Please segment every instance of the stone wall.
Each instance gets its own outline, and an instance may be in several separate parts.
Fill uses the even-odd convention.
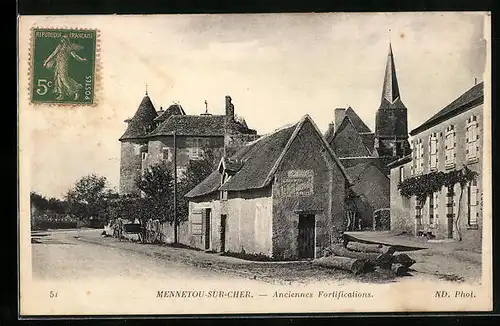
[[[338,238],[343,228],[345,212],[344,202],[345,192],[345,178],[336,164],[324,148],[324,144],[317,136],[311,123],[306,121],[284,158],[276,174],[273,186],[273,254],[276,258],[289,258],[294,259],[298,258],[298,226],[300,213],[310,213],[315,214],[315,252],[318,256],[322,249]]]
[[[138,194],[139,192],[135,184],[136,177],[140,175],[141,171],[142,160],[141,153],[143,144],[141,142],[127,141],[122,141],[121,144],[120,171],[120,193],[125,194]]]
[[[415,234],[415,228],[414,213],[411,209],[410,199],[405,197],[401,196],[397,186],[400,180],[401,170],[405,179],[411,175],[411,162],[409,162],[391,169],[390,180],[390,207],[391,229],[397,233],[405,232],[412,235]]]

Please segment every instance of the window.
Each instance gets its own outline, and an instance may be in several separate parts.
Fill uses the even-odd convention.
[[[440,192],[438,191],[429,196],[429,225],[437,225],[438,223],[438,214],[439,198],[439,194]]]
[[[414,174],[419,174],[423,173],[423,148],[422,139],[417,139],[414,144],[413,157],[413,170]]]
[[[429,165],[430,171],[435,171],[438,167],[438,133],[432,133],[429,137]]]
[[[134,144],[133,146],[134,150],[134,154],[136,155],[140,155],[141,153],[141,145],[139,144]]]
[[[202,143],[202,142],[201,138],[191,138],[188,143],[188,152],[189,158],[193,160],[200,159],[201,159],[203,154],[203,150],[201,149]]]
[[[478,189],[476,181],[474,179],[469,185],[467,189],[468,209],[468,225],[472,226],[476,226],[477,225],[478,215],[478,208],[477,210],[478,201],[477,199]]]
[[[169,148],[165,146],[163,146],[160,155],[160,159],[163,160],[170,161],[171,159],[169,154],[170,154]]]
[[[142,160],[146,160],[147,158],[147,154],[149,153],[145,152],[142,152]]]
[[[466,155],[467,161],[475,161],[478,159],[479,143],[478,124],[476,116],[472,116],[467,120],[466,139]]]
[[[456,153],[455,149],[456,147],[455,134],[455,130],[453,125],[450,126],[446,128],[445,143],[445,164],[447,168],[453,168],[455,165],[456,157]]]
[[[405,180],[404,170],[404,166],[400,166],[399,171],[399,181],[401,182]]]

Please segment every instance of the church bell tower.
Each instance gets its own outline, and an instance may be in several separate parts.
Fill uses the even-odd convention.
[[[382,91],[381,103],[376,113],[375,140],[375,148],[379,157],[384,157],[396,159],[410,153],[410,148],[408,140],[407,117],[407,109],[401,100],[394,61],[394,57],[391,44],[389,42],[389,48]]]

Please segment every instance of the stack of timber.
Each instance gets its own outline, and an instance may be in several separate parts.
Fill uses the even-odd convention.
[[[319,266],[330,268],[342,269],[353,273],[357,275],[376,269],[380,269],[392,272],[398,276],[405,275],[410,267],[416,262],[405,253],[395,254],[396,248],[392,246],[373,244],[369,244],[352,241],[334,245],[327,248],[324,253],[324,257],[314,260],[313,263]]]

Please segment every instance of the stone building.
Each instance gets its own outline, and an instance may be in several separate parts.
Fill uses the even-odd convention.
[[[227,150],[228,153],[234,152],[242,145],[257,138],[256,131],[249,128],[244,120],[235,115],[234,106],[230,96],[225,97],[225,115],[219,115],[208,114],[208,110],[200,115],[187,115],[182,107],[178,104],[173,104],[165,110],[156,111],[152,101],[146,93],[135,114],[131,119],[127,119],[127,128],[124,134],[120,137],[121,147],[120,174],[120,193],[125,194],[140,194],[134,182],[148,166],[164,162],[173,168],[174,148],[176,152],[176,166],[179,177],[183,174],[189,161],[202,158],[206,151],[210,151],[217,162]]]
[[[370,129],[351,107],[334,109],[334,121],[330,124],[325,136],[332,149],[340,159],[354,183],[351,189],[354,197],[349,209],[346,213],[347,224],[349,230],[362,229],[373,229],[374,221],[383,217],[375,214],[383,214],[388,219],[390,204],[390,185],[388,164],[408,154],[410,150],[407,127],[407,110],[401,99],[397,78],[392,47],[390,43],[382,89],[381,103],[375,115],[375,133]]]
[[[476,248],[481,248],[482,210],[482,187],[483,119],[484,85],[482,81],[468,90],[421,125],[410,132],[412,147],[412,153],[390,164],[391,174],[391,230],[417,235],[426,235],[438,239],[448,239],[457,238],[457,232],[460,232],[464,242]],[[401,195],[397,185],[406,179],[439,171],[446,172],[463,169],[465,167],[477,172],[479,176],[462,189],[458,184],[450,188],[444,187],[427,198],[424,203],[418,203],[415,197],[408,198]]]
[[[306,115],[297,124],[282,128],[242,147],[234,156],[222,159],[217,170],[210,175],[186,195],[189,199],[189,244],[205,250],[240,252],[261,254],[279,259],[291,259],[314,258],[333,241],[338,240],[343,227],[345,187],[350,186],[345,170],[311,118]]]

